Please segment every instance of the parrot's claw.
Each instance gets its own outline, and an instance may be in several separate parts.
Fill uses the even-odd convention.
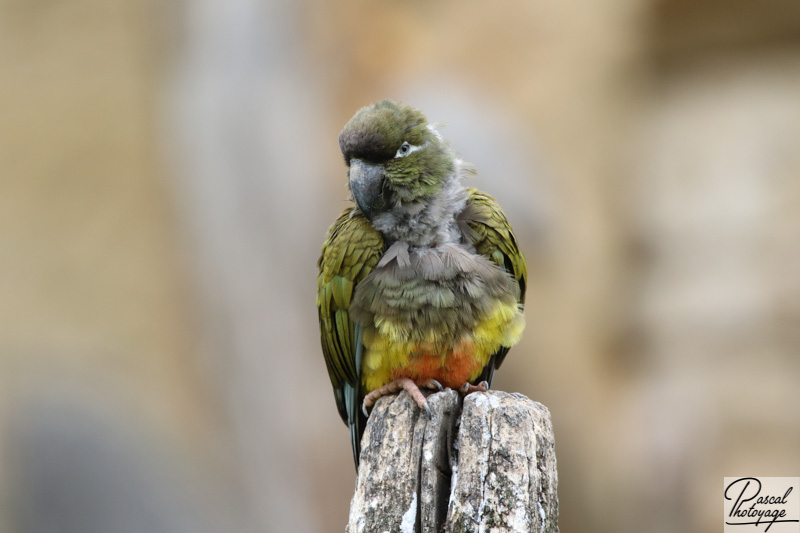
[[[430,389],[436,389],[440,392],[444,392],[444,388],[439,381],[435,379],[431,379],[426,381],[419,384],[421,386]]]
[[[488,382],[484,380],[477,385],[473,385],[467,382],[466,382],[459,388],[459,392],[465,396],[474,392],[486,392],[489,390],[489,386]]]
[[[379,388],[372,391],[365,396],[362,405],[362,410],[366,416],[369,416],[366,409],[373,406],[380,397],[402,390],[406,391],[420,408],[425,410],[428,417],[432,419],[432,412],[425,397],[420,390],[418,385],[412,380],[408,378],[399,378]],[[426,387],[429,383],[423,383]],[[439,387],[442,386],[436,382]]]

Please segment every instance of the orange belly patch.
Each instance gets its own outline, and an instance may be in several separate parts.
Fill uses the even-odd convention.
[[[515,303],[512,307],[499,302],[472,330],[458,339],[449,339],[435,331],[424,330],[414,331],[395,327],[387,321],[378,321],[373,325],[364,328],[363,341],[365,349],[362,364],[362,379],[363,391],[367,393],[402,377],[419,382],[434,379],[446,387],[457,388],[476,379],[490,359],[502,346],[512,346],[517,343],[524,327],[524,318]]]
[[[477,377],[485,364],[475,353],[474,344],[468,341],[462,341],[454,350],[444,355],[425,353],[417,355],[413,354],[409,356],[407,366],[395,368],[392,374],[392,379],[403,378],[409,378],[417,382],[421,382],[434,379],[445,387],[458,388],[466,382]]]

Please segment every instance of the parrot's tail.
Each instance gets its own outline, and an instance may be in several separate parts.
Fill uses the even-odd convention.
[[[356,380],[355,386],[349,383],[345,384],[344,393],[347,415],[355,466],[357,471],[360,462],[361,440],[366,427],[367,417],[361,410],[363,399],[361,392],[361,366],[363,355],[362,326],[356,323],[354,339],[356,348],[355,358]]]
[[[362,412],[361,407],[363,399],[360,396],[358,388],[353,387],[349,384],[345,384],[345,396],[348,419],[348,425],[350,430],[351,442],[356,470],[358,470],[361,446],[361,440],[366,426],[367,418]]]

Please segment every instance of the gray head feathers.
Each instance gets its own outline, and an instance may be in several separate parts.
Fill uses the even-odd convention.
[[[461,239],[461,233],[456,220],[459,213],[464,210],[469,194],[461,182],[462,178],[475,176],[475,167],[460,160],[455,160],[455,171],[446,181],[440,192],[433,198],[418,202],[403,203],[399,198],[391,209],[376,216],[372,222],[375,228],[382,232],[390,241],[403,241],[414,247],[425,247],[448,243],[458,243]]]

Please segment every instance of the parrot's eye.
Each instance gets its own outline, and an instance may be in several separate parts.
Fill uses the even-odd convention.
[[[404,142],[396,152],[395,158],[399,158],[404,157],[412,153],[417,150],[423,147],[421,146],[417,146],[411,145],[407,142]]]

